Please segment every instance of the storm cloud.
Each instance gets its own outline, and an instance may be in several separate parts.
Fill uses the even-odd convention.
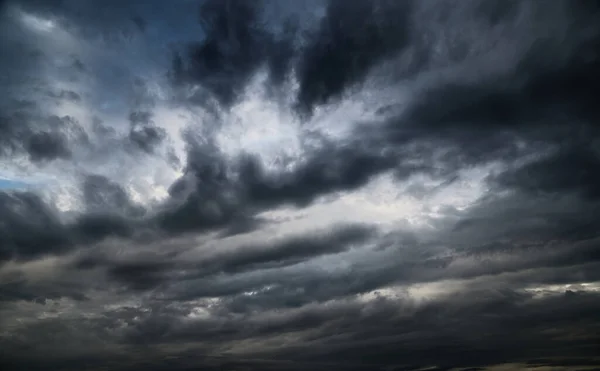
[[[600,367],[598,355],[600,295],[600,199],[600,112],[595,101],[600,94],[600,8],[597,1],[479,0],[370,1],[364,0],[249,1],[239,0],[102,2],[5,0],[0,7],[0,123],[0,366],[10,370],[223,370],[463,370],[530,369],[593,370]]]

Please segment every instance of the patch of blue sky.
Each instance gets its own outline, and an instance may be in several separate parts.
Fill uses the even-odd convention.
[[[23,181],[12,179],[0,178],[0,190],[21,189],[31,186],[31,184]]]

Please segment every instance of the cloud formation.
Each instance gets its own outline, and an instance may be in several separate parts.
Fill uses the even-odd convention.
[[[97,370],[236,369],[259,370],[401,370],[596,369],[600,302],[600,180],[595,171],[600,164],[599,97],[600,8],[595,1],[393,1],[339,0],[281,1],[205,0],[169,4],[160,1],[90,2],[5,0],[0,5],[0,92],[0,309],[0,364],[4,369]]]

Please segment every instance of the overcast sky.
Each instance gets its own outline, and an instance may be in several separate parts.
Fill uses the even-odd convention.
[[[600,1],[590,0],[281,0],[265,1],[243,0],[0,0],[0,335],[0,367],[4,370],[302,370],[379,371],[422,370],[600,370],[600,35]]]

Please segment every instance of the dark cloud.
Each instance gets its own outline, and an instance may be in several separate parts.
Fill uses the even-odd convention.
[[[85,67],[85,66],[81,60],[77,58],[74,58],[73,61],[72,66],[76,71],[80,72],[84,72],[86,68]]]
[[[232,220],[229,224],[223,231],[221,234],[222,237],[228,237],[251,232],[258,229],[262,226],[266,224],[266,221],[259,218],[253,217],[244,217],[237,220]]]
[[[152,340],[162,342],[210,341],[224,343],[241,337],[254,339],[285,334],[291,342],[307,337],[311,340],[301,345],[292,346],[286,351],[260,352],[238,357],[222,356],[214,359],[188,355],[183,351],[168,362],[149,356],[149,367],[158,367],[163,364],[181,368],[190,367],[204,367],[245,364],[251,369],[297,369],[334,367],[351,370],[375,369],[418,369],[424,365],[444,369],[488,366],[509,362],[529,361],[529,365],[578,366],[597,364],[594,348],[589,346],[597,341],[595,316],[598,300],[595,294],[556,295],[541,299],[508,291],[468,291],[423,304],[410,303],[402,299],[380,299],[368,304],[349,302],[332,305],[314,305],[297,312],[282,316],[272,313],[264,317],[209,321],[198,319],[185,325],[177,320],[178,309],[164,309],[145,313],[135,309],[109,311],[105,313],[107,319],[91,319],[77,329],[63,328],[55,321],[33,327],[25,331],[38,331],[42,337],[55,338],[68,335],[86,339],[79,331],[86,329],[100,335],[102,326],[114,329],[117,320],[132,323],[130,340],[145,344]],[[124,359],[114,358],[125,370],[134,368],[135,352]],[[573,327],[572,316],[576,316],[578,327]],[[502,336],[510,330],[512,337]],[[111,359],[107,357],[98,367]],[[479,330],[473,330],[472,325],[477,325]],[[556,359],[557,351],[562,355]]]
[[[1,141],[3,155],[27,154],[32,162],[42,162],[69,158],[71,154],[71,144],[85,142],[87,137],[79,125],[78,121],[72,117],[67,115],[61,117],[54,115],[44,117],[36,112],[38,108],[32,101],[13,101],[13,110],[9,111],[4,114],[0,113],[0,130],[3,135]]]
[[[520,5],[519,1],[512,0],[506,1],[501,1],[494,0],[490,1],[481,1],[475,9],[492,24],[497,24],[507,19],[514,18],[517,14],[519,10]]]
[[[54,98],[68,100],[74,102],[78,102],[82,100],[81,96],[77,93],[73,91],[67,90],[62,90],[58,92],[50,92],[49,95],[50,96]]]
[[[306,165],[302,165],[292,174],[276,179],[271,179],[263,173],[259,165],[250,158],[243,162],[241,172],[241,180],[246,188],[247,195],[251,201],[260,204],[275,205],[288,202],[299,205],[308,205],[318,196],[336,191],[356,189],[366,184],[371,177],[376,174],[393,167],[396,163],[392,158],[366,152],[362,153],[352,146],[346,147],[325,149],[322,154],[317,153],[307,161]]]
[[[227,189],[231,190],[232,186],[225,181],[221,182],[212,179],[207,181],[197,180],[194,176],[179,180],[177,186],[187,183],[191,183],[189,187],[194,187],[190,193],[181,197],[174,197],[171,204],[163,211],[159,213],[156,219],[159,225],[165,230],[174,233],[180,233],[188,231],[200,231],[209,229],[220,228],[226,225],[230,222],[244,217],[244,210],[239,208],[237,200],[228,198]],[[171,190],[175,192],[178,188],[176,187]]]
[[[79,269],[92,269],[100,267],[106,267],[109,277],[137,289],[147,289],[158,285],[181,280],[197,279],[222,274],[233,274],[262,269],[280,268],[297,264],[319,256],[334,254],[345,251],[354,245],[363,243],[374,236],[374,229],[366,226],[345,226],[328,232],[309,236],[297,237],[265,245],[249,245],[207,256],[197,261],[192,261],[185,263],[177,261],[178,253],[164,255],[155,255],[139,260],[135,258],[126,262],[113,261],[111,257],[90,255],[81,257],[74,265]]]
[[[229,273],[292,264],[314,256],[337,253],[345,250],[352,244],[361,243],[367,240],[369,236],[373,234],[373,230],[364,226],[354,226],[331,231],[328,235],[305,237],[288,240],[275,246],[246,247],[230,255],[216,256],[214,263],[209,260],[206,264],[213,269],[220,270]],[[216,262],[223,259],[222,263]]]
[[[160,144],[166,137],[166,132],[164,128],[155,125],[150,112],[141,111],[131,112],[129,119],[131,125],[128,138],[134,145],[147,152],[152,154],[154,147]]]
[[[497,180],[502,185],[506,187],[517,187],[534,194],[559,194],[567,192],[578,192],[582,196],[593,200],[600,196],[600,181],[592,169],[597,168],[600,164],[599,154],[594,149],[584,145],[576,147],[563,148],[550,155],[519,168],[501,174]]]
[[[574,46],[561,50],[562,55],[551,62],[540,59],[543,69],[536,61],[557,48],[558,39],[535,42],[529,51],[522,52],[514,68],[480,77],[462,79],[463,72],[451,78],[441,78],[421,91],[417,100],[401,116],[389,118],[383,137],[358,145],[356,141],[344,148],[327,148],[328,156],[318,154],[286,179],[261,180],[260,167],[248,161],[244,171],[250,198],[268,202],[307,204],[319,195],[338,190],[354,189],[374,175],[400,166],[402,174],[410,175],[414,172],[432,172],[445,167],[446,175],[466,164],[481,164],[500,158],[513,159],[523,155],[525,150],[517,145],[521,140],[536,146],[568,136],[595,135],[595,130],[585,122],[593,107],[597,58],[593,46],[598,39],[598,29],[582,27],[567,34]],[[401,53],[415,42],[408,30],[413,21],[410,3],[367,2],[355,1],[348,4],[331,1],[315,33],[302,48],[296,48],[295,71],[299,80],[298,103],[306,108],[327,102],[366,77],[367,72],[385,59]],[[225,5],[210,7],[203,11],[210,25],[202,48],[219,50],[217,40],[231,41],[240,38],[264,37],[266,31],[259,26],[250,26],[234,20],[237,11],[253,14],[245,19],[251,25],[259,9],[244,3],[232,2],[228,9]],[[215,68],[229,68],[235,72],[225,75],[232,80],[220,79],[218,83],[227,93],[214,93],[218,99],[231,102],[261,63],[271,57],[270,52],[251,47],[252,42],[247,42],[248,49],[231,47],[231,55],[224,52],[216,53],[223,62],[214,64]],[[523,12],[519,6],[485,0],[475,7],[474,15],[486,19],[492,24],[513,19]],[[419,141],[420,149],[412,153],[394,153],[395,159],[381,154],[383,148],[411,145]],[[555,112],[558,106],[583,122],[577,127],[560,128],[571,123],[567,120],[557,120]],[[580,6],[564,4],[575,14],[568,22],[590,21],[595,15],[582,16]],[[201,58],[177,59],[182,69],[187,62],[206,64],[210,53],[206,50]],[[446,146],[451,154],[441,163],[433,158],[434,150]],[[539,16],[536,22],[551,22],[559,10],[553,9]],[[412,167],[404,164],[418,157],[423,165]],[[216,89],[212,84],[199,79],[192,79],[208,89]],[[239,25],[240,29],[225,28],[226,20]],[[216,27],[217,19],[222,19],[222,28]],[[536,11],[538,3],[528,3]],[[338,152],[343,160],[337,165]],[[231,31],[236,36],[224,37]],[[261,57],[249,57],[254,52]],[[468,63],[485,63],[475,60]]]
[[[274,81],[280,80],[292,55],[289,44],[280,43],[277,36],[267,30],[262,23],[260,2],[251,2],[236,0],[207,1],[202,4],[199,13],[200,20],[205,36],[203,41],[189,46],[184,56],[176,55],[173,61],[172,76],[176,83],[199,83],[221,103],[227,105],[234,102],[256,70],[266,64],[272,72]]]
[[[535,367],[550,366],[597,366],[597,360],[591,359],[580,359],[576,358],[572,359],[567,358],[565,359],[554,359],[550,358],[548,359],[536,359],[527,361],[526,363]]]
[[[0,215],[2,233],[0,234],[2,250],[2,261],[15,255],[34,255],[55,250],[68,244],[68,238],[64,227],[58,218],[56,211],[51,208],[37,195],[26,192],[4,193],[0,194],[0,207],[2,211]]]
[[[555,114],[558,105],[564,110],[584,120],[596,116],[590,101],[596,93],[597,68],[598,58],[592,50],[596,50],[592,43],[598,43],[599,38],[594,41],[583,42],[578,40],[581,45],[570,53],[560,65],[543,68],[536,68],[542,62],[535,59],[551,52],[552,45],[546,46],[533,46],[540,50],[524,56],[516,71],[509,76],[500,76],[489,81],[482,81],[474,85],[458,81],[439,85],[425,93],[425,98],[409,110],[409,121],[419,125],[433,125],[433,129],[444,131],[463,129],[493,131],[500,129],[523,129],[531,125],[542,124],[550,119],[550,115]],[[589,57],[583,60],[582,55]]]
[[[161,370],[165,369],[326,370],[482,370],[508,364],[521,368],[559,367],[573,370],[597,366],[600,265],[600,200],[598,111],[600,11],[597,1],[338,1],[210,1],[166,4],[156,1],[111,2],[7,1],[0,16],[1,79],[0,126],[0,185],[31,181],[28,189],[0,191],[0,348],[0,365],[7,369]],[[280,136],[296,135],[298,146],[271,140]],[[246,90],[261,83],[265,93]]]
[[[131,203],[127,194],[119,185],[102,176],[96,175],[90,175],[84,180],[83,189],[85,201],[88,207],[92,210],[118,210],[123,207],[127,207]]]
[[[377,1],[334,1],[329,2],[324,16],[317,32],[311,38],[300,57],[298,78],[300,87],[297,100],[302,109],[309,110],[316,104],[326,103],[332,98],[336,98],[354,84],[361,82],[372,67],[384,59],[402,51],[409,43],[409,18],[411,2]]]
[[[144,32],[146,29],[147,24],[145,20],[141,16],[137,15],[135,15],[131,19],[141,32]]]
[[[89,243],[96,242],[108,236],[131,236],[134,228],[134,222],[129,218],[111,210],[111,213],[93,212],[79,216],[72,223],[62,220],[60,212],[43,200],[38,194],[28,191],[9,191],[0,193],[0,207],[2,211],[0,218],[0,227],[2,231],[0,235],[1,261],[12,259],[29,259],[34,257],[45,256],[68,251],[82,243]]]
[[[257,159],[251,156],[243,156],[233,163],[224,163],[220,153],[211,145],[191,145],[188,154],[187,173],[173,185],[170,191],[172,196],[173,206],[160,215],[159,222],[166,230],[182,230],[217,228],[244,218],[254,211],[287,204],[302,207],[312,204],[318,197],[336,192],[356,190],[368,183],[374,176],[388,170],[394,170],[399,179],[405,179],[419,172],[438,176],[439,170],[435,161],[424,158],[431,153],[409,149],[405,151],[398,151],[390,148],[382,154],[381,148],[372,148],[368,145],[356,141],[339,146],[335,145],[327,146],[310,154],[307,160],[292,172],[283,174],[267,174]],[[399,163],[398,157],[404,157],[405,163]]]
[[[189,300],[197,298],[222,297],[228,311],[245,312],[255,308],[290,308],[363,293],[394,284],[430,283],[448,279],[475,280],[479,286],[509,287],[524,285],[567,284],[571,282],[594,282],[599,278],[595,271],[599,257],[596,228],[593,223],[595,212],[589,210],[589,219],[577,218],[560,212],[562,204],[552,205],[554,211],[544,211],[545,220],[540,220],[540,211],[544,204],[525,203],[521,200],[500,199],[493,204],[484,203],[463,218],[471,224],[461,223],[461,230],[455,230],[451,224],[445,233],[436,237],[439,241],[420,243],[408,234],[405,239],[397,235],[388,236],[387,248],[369,254],[345,269],[328,272],[314,269],[310,265],[301,265],[319,256],[338,254],[338,259],[354,261],[351,254],[361,254],[360,250],[347,251],[344,241],[361,244],[365,235],[361,230],[344,230],[330,239],[317,237],[294,239],[270,246],[250,246],[205,257],[196,262],[178,263],[158,256],[145,263],[136,259],[122,266],[136,268],[117,270],[117,280],[145,289],[166,285],[175,290],[173,298]],[[451,254],[436,249],[437,244],[444,244],[450,248]],[[498,209],[484,220],[476,214]],[[488,275],[505,277],[492,282],[482,278]],[[87,263],[81,267],[99,265]]]
[[[555,315],[545,309],[543,305],[551,305],[564,314],[575,309],[580,305],[595,301],[593,297],[578,297],[576,302],[570,302],[568,298],[560,296],[536,302],[530,302],[527,296],[515,295],[509,292],[472,292],[464,296],[430,303],[412,313],[411,319],[405,321],[400,314],[389,322],[380,322],[382,318],[394,318],[393,314],[394,310],[383,300],[374,308],[348,317],[360,319],[361,325],[345,341],[345,346],[339,348],[334,345],[327,346],[326,337],[319,348],[315,347],[307,355],[304,349],[295,349],[300,359],[307,356],[315,360],[326,360],[343,359],[349,362],[360,362],[387,365],[415,362],[420,364],[420,358],[427,356],[431,365],[453,367],[472,365],[487,365],[525,356],[524,349],[519,349],[519,344],[527,349],[527,344],[538,343],[543,335],[545,324]],[[555,343],[564,355],[577,348],[575,341],[568,345],[558,337],[544,341],[546,344]],[[330,317],[322,322],[324,328],[343,326],[344,320],[337,324],[333,318],[343,318],[334,310]],[[513,338],[507,338],[495,336],[497,332],[503,332],[508,328],[512,328]],[[480,332],[463,331],[471,327],[475,323],[480,323]],[[524,305],[519,315],[509,315],[519,305]],[[397,334],[394,330],[387,330],[402,327],[405,335]],[[556,328],[560,329],[562,326],[558,317],[554,317]],[[477,318],[496,317],[481,324]],[[530,356],[539,350],[530,348],[526,351]],[[436,349],[435,356],[429,352],[432,348]],[[497,317],[493,313],[503,313]],[[435,346],[429,341],[438,342]],[[537,320],[532,319],[539,314]]]
[[[263,23],[262,10],[258,2],[230,1],[208,1],[200,8],[200,18],[206,37],[200,44],[190,46],[186,54],[174,56],[172,74],[176,82],[198,82],[222,104],[232,104],[257,69],[266,67],[270,74],[271,82],[278,85],[288,73],[290,68],[297,69],[299,84],[298,104],[302,111],[311,111],[313,105],[325,103],[341,94],[347,87],[360,82],[377,63],[401,51],[408,43],[410,1],[401,3],[385,1],[368,2],[360,1],[343,2],[332,1],[327,4],[325,13],[316,32],[308,35],[296,35],[299,19],[285,18],[281,30],[277,31],[278,24],[271,28]],[[267,7],[273,3],[266,2]]]
[[[566,284],[573,281],[595,281],[598,277],[592,272],[599,257],[594,209],[582,202],[576,207],[573,200],[566,199],[558,203],[544,198],[526,202],[520,197],[483,201],[456,223],[449,222],[442,234],[428,237],[430,242],[422,243],[410,236],[392,235],[382,245],[386,249],[379,249],[346,269],[329,272],[312,269],[298,264],[305,260],[298,253],[313,254],[312,246],[322,253],[339,253],[339,259],[353,259],[351,255],[341,254],[339,243],[309,239],[291,240],[275,247],[248,247],[189,264],[159,265],[156,273],[154,263],[149,263],[149,276],[134,274],[137,280],[155,285],[166,283],[173,285],[179,298],[223,297],[238,311],[254,307],[300,306],[315,301],[323,301],[367,292],[392,284],[408,284],[434,282],[444,279],[474,279],[488,275],[508,275],[505,285],[538,284]],[[434,247],[443,243],[452,253],[441,252]],[[520,274],[531,270],[540,270],[535,274]],[[562,209],[570,203],[572,209],[568,211]],[[243,293],[257,291],[251,297]],[[325,286],[320,284],[324,279],[329,283]],[[350,253],[360,254],[359,250]]]
[[[135,262],[122,263],[109,268],[108,273],[110,277],[116,280],[124,282],[131,286],[131,288],[138,290],[145,290],[156,286],[166,279],[162,274],[172,265],[166,262]]]
[[[32,161],[39,161],[44,159],[53,160],[53,159],[69,157],[70,153],[66,145],[66,139],[59,134],[53,133],[44,132],[33,134],[29,139],[26,145],[26,149],[29,154]]]
[[[29,284],[25,277],[9,277],[11,281],[0,284],[0,303],[5,303],[19,301],[26,301],[43,305],[52,300],[57,300],[67,298],[79,302],[87,300],[86,296],[81,292],[81,288],[76,285],[60,285],[45,283]]]

